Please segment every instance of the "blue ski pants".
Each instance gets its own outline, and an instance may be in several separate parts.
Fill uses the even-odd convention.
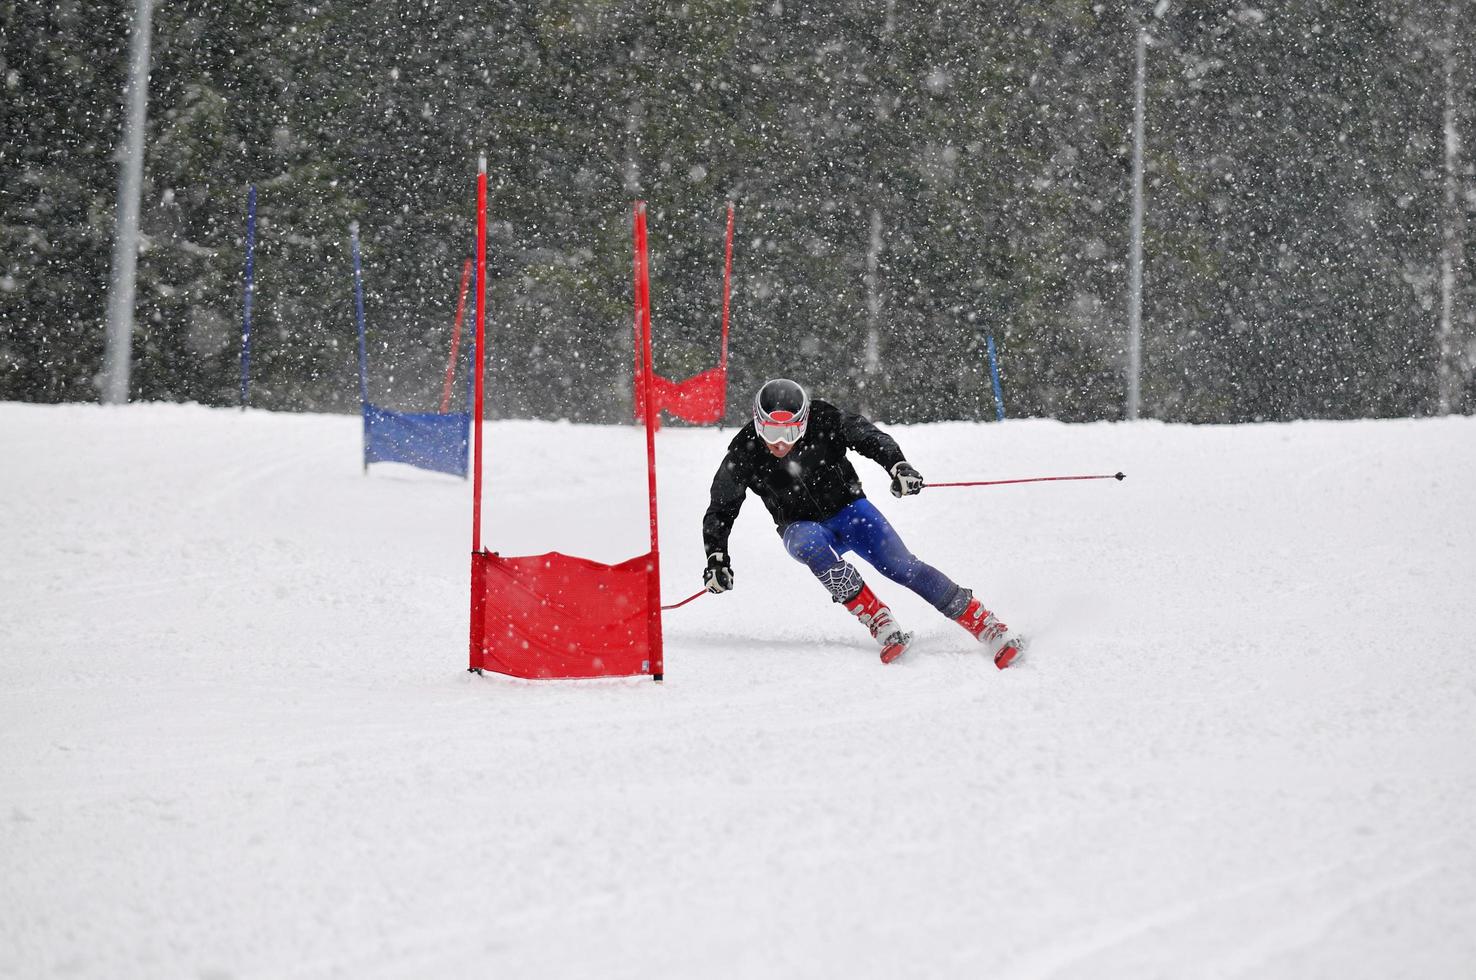
[[[823,521],[795,521],[783,530],[783,544],[790,555],[807,566],[830,589],[838,570],[846,566],[841,557],[846,551],[858,555],[889,579],[909,588],[945,614],[956,604],[964,590],[943,573],[913,555],[887,520],[867,498],[860,498]]]

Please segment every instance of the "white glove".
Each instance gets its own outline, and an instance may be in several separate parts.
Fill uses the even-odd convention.
[[[730,561],[727,555],[721,552],[714,552],[707,557],[707,566],[704,572],[704,584],[708,592],[716,594],[732,589],[734,585],[734,576]]]
[[[898,498],[919,493],[924,486],[923,476],[904,459],[894,465],[890,471],[892,478],[891,493]]]

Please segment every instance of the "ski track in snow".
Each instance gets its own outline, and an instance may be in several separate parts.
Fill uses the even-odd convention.
[[[1469,603],[1476,572],[1476,420],[1466,418],[1215,427],[1014,422],[890,427],[924,475],[942,481],[1125,470],[1128,480],[933,491],[897,502],[879,466],[857,460],[869,494],[919,555],[965,583],[1033,639],[1021,666],[998,672],[959,628],[863,565],[868,580],[917,639],[898,664],[881,666],[871,639],[784,553],[759,502],[750,497],[731,540],[737,588],[665,614],[667,681],[529,682],[465,673],[470,496],[467,482],[389,465],[361,474],[359,419],[152,405],[118,408],[0,404],[0,977],[836,976],[1458,978],[1476,971],[1476,620]],[[509,555],[557,550],[615,562],[646,550],[644,435],[635,428],[501,421],[489,425],[484,543]],[[658,437],[665,601],[699,587],[707,485],[732,431],[667,428]]]

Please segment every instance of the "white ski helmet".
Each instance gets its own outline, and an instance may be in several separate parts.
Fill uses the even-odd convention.
[[[810,400],[802,386],[792,380],[780,378],[767,381],[756,392],[753,405],[753,417],[756,431],[765,442],[772,444],[793,445],[803,436],[807,428]]]

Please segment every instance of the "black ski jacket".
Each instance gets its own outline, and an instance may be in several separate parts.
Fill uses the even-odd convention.
[[[888,471],[905,458],[896,441],[864,417],[819,400],[812,400],[806,433],[783,459],[776,458],[767,448],[750,420],[733,438],[712,482],[710,504],[702,521],[706,553],[727,552],[729,534],[749,489],[764,502],[781,534],[790,523],[801,520],[822,521],[864,495],[861,483],[845,452],[851,448],[882,465]]]

